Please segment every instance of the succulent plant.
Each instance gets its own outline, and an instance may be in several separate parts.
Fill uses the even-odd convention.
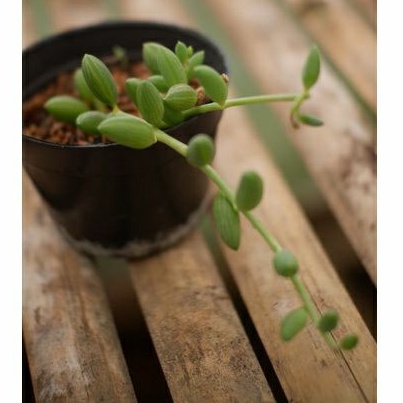
[[[215,155],[214,142],[206,135],[201,133],[193,138],[187,145],[170,136],[164,130],[199,114],[231,107],[257,103],[285,101],[291,103],[290,114],[291,121],[296,128],[299,124],[318,126],[323,124],[319,118],[300,113],[303,102],[310,97],[310,91],[318,80],[320,72],[320,53],[315,45],[308,55],[302,74],[302,91],[296,94],[262,95],[228,99],[228,77],[204,63],[204,50],[196,51],[182,42],[178,42],[173,50],[154,42],[143,44],[143,60],[152,74],[147,79],[129,78],[126,82],[126,92],[139,111],[142,117],[135,117],[119,110],[116,85],[108,67],[99,59],[91,55],[84,55],[81,67],[75,74],[75,85],[81,99],[64,96],[58,96],[50,99],[45,106],[48,112],[57,119],[70,123],[74,122],[83,132],[104,136],[113,141],[132,148],[143,149],[151,146],[157,142],[163,143],[184,157],[192,165],[203,171],[218,188],[213,205],[213,215],[219,234],[228,247],[237,250],[242,241],[240,216],[244,215],[274,252],[273,267],[278,274],[291,280],[303,304],[286,315],[282,322],[281,337],[286,341],[293,339],[306,325],[310,318],[332,348],[353,349],[359,338],[353,334],[345,336],[338,344],[329,333],[338,325],[339,316],[337,312],[330,310],[321,315],[316,308],[308,291],[299,275],[298,261],[291,252],[283,248],[271,233],[266,230],[251,211],[258,206],[263,196],[263,181],[258,173],[251,171],[245,172],[240,179],[238,189],[234,193],[211,165]],[[115,46],[115,52],[122,63],[122,67],[127,68],[127,56],[122,48]],[[199,94],[203,94],[208,99],[208,103],[198,104]],[[196,81],[201,85],[197,90],[189,83]]]

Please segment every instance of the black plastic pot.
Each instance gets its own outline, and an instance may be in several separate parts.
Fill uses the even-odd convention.
[[[69,146],[43,141],[23,135],[23,165],[45,201],[53,218],[69,241],[81,251],[93,255],[143,256],[174,243],[192,229],[203,212],[206,201],[208,182],[204,175],[190,165],[182,158],[162,144],[157,144],[145,150],[134,150],[115,144],[102,144],[83,146]],[[80,65],[83,54],[90,53],[102,58],[111,54],[112,46],[119,45],[128,50],[131,60],[140,60],[142,44],[146,41],[156,41],[172,48],[179,39],[196,50],[204,49],[206,53],[205,62],[221,72],[227,72],[224,56],[208,39],[193,31],[179,27],[163,24],[131,22],[113,23],[97,25],[64,33],[43,41],[23,52],[23,100],[27,99],[55,79],[60,72],[71,70]],[[197,116],[167,132],[184,142],[188,142],[193,135],[205,132],[214,138],[222,112],[214,112]]]

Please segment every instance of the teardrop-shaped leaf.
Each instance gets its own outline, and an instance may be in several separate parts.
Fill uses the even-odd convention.
[[[273,264],[276,271],[279,275],[286,277],[290,277],[294,275],[298,272],[298,266],[299,268],[298,262],[294,255],[290,251],[286,249],[281,249],[275,253],[273,260]]]
[[[159,47],[157,54],[157,58],[158,66],[160,73],[164,78],[166,82],[170,87],[176,84],[187,84],[187,76],[184,67],[174,52],[167,48],[162,46]]]
[[[144,120],[133,116],[119,116],[115,117],[111,117],[103,121],[98,127],[98,131],[109,139],[125,146],[137,149],[143,149],[149,147],[157,141],[156,137],[154,133],[154,128]]]
[[[303,69],[302,76],[302,80],[304,87],[307,91],[317,82],[320,72],[320,55],[318,47],[315,44],[312,48],[308,56]]]
[[[157,127],[160,127],[162,123],[164,112],[164,107],[163,100],[160,94],[154,85],[150,82],[145,80],[139,83],[136,94],[137,106],[140,112],[142,117],[148,122]]]
[[[346,336],[341,340],[340,345],[340,347],[344,350],[349,350],[355,348],[358,343],[359,339],[357,335],[353,334],[351,334]]]
[[[188,61],[187,68],[187,75],[188,79],[189,79],[194,76],[194,69],[195,67],[203,64],[205,55],[205,52],[206,51],[202,50],[197,52],[190,57]]]
[[[263,194],[263,182],[259,174],[253,171],[247,171],[242,175],[236,194],[236,203],[238,208],[242,211],[248,211],[256,207],[260,202],[262,198]]]
[[[112,74],[104,63],[96,57],[92,55],[86,54],[83,58],[81,68],[87,84],[94,96],[102,102],[112,107],[116,105],[117,99],[117,89]]]
[[[320,331],[325,332],[329,332],[335,329],[337,325],[339,320],[339,316],[337,312],[333,310],[328,310],[323,314],[318,323],[318,327]]]
[[[77,117],[76,122],[77,127],[85,133],[94,134],[99,134],[98,127],[101,122],[108,118],[108,115],[99,111],[89,111],[81,114]]]
[[[308,115],[304,115],[300,114],[299,116],[298,114],[298,120],[302,123],[306,125],[317,127],[318,127],[323,125],[323,121],[315,117]]]
[[[201,65],[194,68],[195,75],[200,82],[204,89],[207,96],[215,102],[223,106],[227,98],[228,94],[228,87],[222,76],[215,70],[211,67],[206,65]]]
[[[157,58],[157,54],[161,45],[157,43],[153,42],[148,42],[143,44],[142,51],[142,57],[144,62],[152,73],[155,74],[159,74],[159,70]]]
[[[192,57],[193,53],[194,55],[194,50],[192,46],[188,46],[187,49],[187,54],[189,58]]]
[[[235,210],[230,201],[220,192],[217,195],[214,200],[213,207],[213,215],[216,227],[222,239],[231,249],[235,250],[239,250],[240,240],[240,221],[239,212]]]
[[[297,335],[305,326],[307,322],[308,316],[307,311],[303,308],[299,308],[292,311],[285,316],[282,322],[281,329],[281,336],[284,341],[289,341]]]
[[[185,63],[188,58],[187,47],[183,42],[179,41],[178,41],[175,47],[175,53],[178,58],[181,62],[183,64]]]
[[[157,88],[160,92],[165,93],[168,91],[169,87],[162,75],[153,75],[146,79],[150,82]]]
[[[172,127],[177,125],[181,123],[185,120],[185,118],[182,112],[173,109],[168,106],[164,100],[164,113],[163,120],[165,124],[169,127]]]
[[[130,98],[135,105],[137,105],[137,89],[139,85],[142,81],[141,79],[133,77],[126,80],[125,85],[125,89]]]
[[[44,107],[51,116],[58,120],[72,124],[75,124],[76,118],[81,114],[85,112],[89,109],[87,105],[82,101],[78,99],[71,96],[56,96],[51,98],[45,103]]]
[[[197,100],[197,93],[193,88],[186,84],[178,84],[171,87],[168,91],[164,99],[166,103],[171,108],[175,110],[182,111],[192,108],[196,104]]]
[[[86,82],[81,68],[80,68],[75,71],[74,76],[74,85],[79,94],[81,99],[89,103],[92,103],[94,99],[94,96],[87,84]]]
[[[215,148],[213,140],[208,135],[204,134],[198,134],[191,139],[189,143],[186,157],[189,163],[194,166],[198,167],[202,167],[212,162],[214,158],[215,154]]]

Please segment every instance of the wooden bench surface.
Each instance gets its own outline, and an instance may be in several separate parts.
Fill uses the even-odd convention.
[[[356,294],[351,294],[322,245],[321,240],[283,176],[277,161],[261,140],[261,134],[270,135],[247,109],[227,109],[220,124],[215,167],[233,187],[244,169],[256,168],[264,178],[266,193],[257,215],[282,243],[295,252],[301,264],[301,273],[318,309],[337,308],[343,320],[334,335],[339,337],[349,331],[360,334],[360,344],[354,351],[336,352],[328,348],[317,331],[310,326],[289,344],[279,340],[280,319],[300,302],[289,283],[275,274],[271,267],[272,253],[249,225],[243,221],[243,242],[239,252],[230,251],[218,241],[208,217],[200,229],[169,250],[142,261],[115,260],[91,262],[80,256],[61,239],[29,179],[23,177],[23,334],[33,393],[37,402],[69,401],[114,402],[267,402],[376,402],[376,347],[373,328],[363,320],[364,313],[356,308]],[[299,88],[300,71],[311,42],[316,41],[322,49],[325,67],[308,109],[327,123],[322,128],[291,130],[288,120],[288,107],[281,104],[260,113],[272,113],[290,147],[295,147],[361,262],[360,272],[376,283],[376,139],[374,117],[376,113],[375,72],[376,15],[373,0],[311,0],[192,0],[46,1],[32,0],[23,3],[24,46],[29,45],[46,33],[57,32],[111,18],[164,21],[199,29],[227,48],[231,63],[243,55],[242,65],[233,67],[236,78],[248,71],[247,81],[264,93],[294,91]],[[234,94],[248,95],[235,80],[231,88]]]

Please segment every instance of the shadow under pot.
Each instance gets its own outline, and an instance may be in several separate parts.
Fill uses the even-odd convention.
[[[135,150],[113,143],[102,143],[83,145],[67,145],[41,140],[23,133],[23,166],[46,203],[51,215],[64,236],[79,251],[91,255],[133,257],[144,256],[174,244],[195,227],[207,206],[208,180],[203,173],[188,164],[186,160],[163,144],[157,143],[144,150]],[[136,61],[141,60],[142,43],[149,41],[158,42],[172,49],[178,40],[192,46],[195,51],[205,49],[205,63],[222,72],[227,72],[224,58],[219,50],[208,39],[193,31],[170,25],[150,23],[107,23],[67,32],[50,38],[31,47],[23,52],[23,101],[30,99],[56,79],[61,72],[72,71],[79,66],[83,54],[89,53],[101,58],[110,57],[112,48],[117,45],[127,49],[130,59]],[[216,111],[194,117],[166,132],[186,144],[197,133],[204,133],[214,138],[222,112]]]

